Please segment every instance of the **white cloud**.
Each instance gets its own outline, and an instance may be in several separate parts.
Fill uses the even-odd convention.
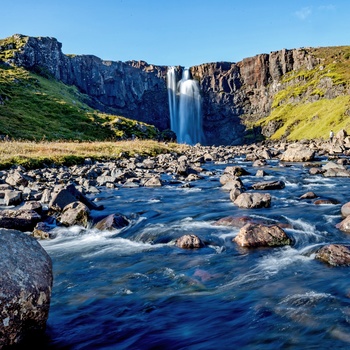
[[[329,5],[323,5],[318,7],[319,10],[324,11],[334,11],[336,8],[337,7],[332,4],[327,4]]]
[[[295,12],[295,14],[299,19],[304,20],[312,14],[312,10],[311,7],[304,7],[298,11]]]

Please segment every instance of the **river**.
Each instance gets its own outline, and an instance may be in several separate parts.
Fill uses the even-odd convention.
[[[283,180],[286,188],[268,191],[272,197],[272,208],[256,209],[240,209],[230,201],[229,192],[223,190],[219,178],[227,165],[240,165],[252,174],[240,178],[246,186],[263,179],[255,176],[257,169],[242,158],[236,158],[233,164],[205,164],[204,178],[191,183],[192,187],[186,188],[177,183],[155,188],[133,188],[103,189],[94,199],[106,209],[92,213],[96,218],[119,212],[131,219],[131,225],[120,230],[100,231],[78,227],[56,228],[57,238],[40,242],[53,260],[54,281],[50,312],[47,326],[48,348],[53,349],[322,349],[344,349],[350,347],[350,268],[330,266],[314,258],[315,250],[327,243],[349,244],[350,236],[338,230],[335,225],[342,220],[340,212],[341,205],[350,201],[350,182],[348,178],[326,178],[320,175],[310,175],[302,163],[292,163],[282,167],[273,159],[263,168],[268,175],[263,180]],[[217,220],[229,215],[244,216],[288,224],[284,230],[294,241],[292,246],[250,249],[239,247],[232,239],[239,233],[239,228],[214,225]],[[181,249],[168,242],[188,233],[194,233],[207,243],[205,248],[190,250]],[[312,200],[300,200],[299,196],[313,190],[319,197],[336,199],[340,204],[315,205]],[[171,179],[164,175],[164,180]]]

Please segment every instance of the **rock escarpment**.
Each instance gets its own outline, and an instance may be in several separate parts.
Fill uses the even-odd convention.
[[[5,62],[44,74],[48,74],[65,83],[74,85],[87,96],[87,104],[104,112],[114,113],[154,125],[161,130],[170,128],[170,121],[167,92],[167,67],[154,65],[141,61],[105,61],[93,55],[65,55],[62,51],[62,44],[53,38],[43,37],[27,37],[20,35],[14,35],[11,48],[0,45],[0,52],[12,49],[14,54]],[[202,96],[203,124],[206,144],[235,145],[247,140],[247,123],[255,122],[271,113],[274,96],[291,83],[282,79],[288,73],[299,70],[310,71],[321,64],[321,59],[315,56],[312,49],[301,48],[289,50],[285,49],[244,59],[239,63],[225,62],[207,63],[190,68],[191,76],[199,82]],[[280,125],[277,119],[263,126],[263,130],[254,130],[249,135],[254,142],[262,131],[266,137],[272,135]],[[324,98],[345,94],[343,90],[331,90],[332,81],[327,83],[323,78],[322,82],[325,91]],[[179,78],[184,68],[180,66],[176,67]],[[313,92],[310,92],[310,98],[321,98]],[[298,96],[292,97],[297,103]]]

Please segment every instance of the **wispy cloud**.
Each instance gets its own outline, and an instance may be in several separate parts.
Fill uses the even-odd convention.
[[[319,10],[324,11],[334,11],[336,8],[336,6],[332,4],[327,4],[329,5],[323,5],[318,7]]]
[[[304,20],[309,17],[312,13],[312,8],[310,7],[304,7],[299,10],[295,12],[295,14],[300,20]]]

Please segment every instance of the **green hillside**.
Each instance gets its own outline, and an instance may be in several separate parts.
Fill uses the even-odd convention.
[[[307,49],[309,53],[320,59],[320,64],[311,70],[304,69],[286,74],[281,81],[281,89],[273,96],[272,109],[270,115],[256,122],[253,127],[265,127],[269,125],[275,125],[275,132],[269,136],[273,139],[285,138],[291,140],[322,138],[327,138],[331,128],[336,132],[343,128],[350,134],[350,45],[341,47],[332,47]]]
[[[35,140],[67,140],[90,141],[125,139],[134,136],[141,138],[155,138],[159,131],[153,126],[118,116],[104,114],[90,108],[84,102],[87,97],[82,94],[73,86],[68,86],[58,81],[29,72],[21,68],[0,64],[0,135],[7,136],[12,139]]]

